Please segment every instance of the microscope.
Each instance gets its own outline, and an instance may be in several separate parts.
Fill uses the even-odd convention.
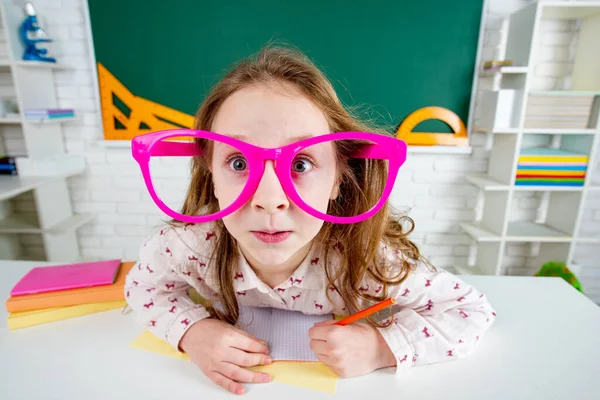
[[[38,48],[38,44],[52,42],[53,40],[48,37],[43,29],[39,26],[34,7],[29,1],[25,6],[26,17],[20,27],[20,36],[25,48],[23,56],[23,60],[32,61],[38,61],[56,63],[56,59],[48,56],[48,50],[45,48]]]

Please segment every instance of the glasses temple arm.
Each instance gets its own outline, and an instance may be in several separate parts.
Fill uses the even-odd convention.
[[[198,156],[202,155],[202,151],[195,142],[177,142],[161,141],[156,143],[152,148],[151,155],[154,156]]]
[[[363,145],[350,156],[353,158],[359,158],[380,159],[389,159],[389,153],[378,144],[370,144],[368,145]]]

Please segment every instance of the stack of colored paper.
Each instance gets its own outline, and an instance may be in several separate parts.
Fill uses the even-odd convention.
[[[8,322],[8,327],[13,330],[113,309],[124,307],[126,303],[124,297],[124,287],[126,275],[133,266],[134,262],[121,263],[119,259],[103,261],[34,268],[30,271],[14,286],[6,303],[6,309],[9,313]]]
[[[25,109],[25,118],[29,120],[37,120],[50,119],[65,118],[74,117],[75,113],[74,109]]]
[[[518,161],[517,173],[515,185],[520,186],[583,186],[587,169],[588,159],[587,155],[557,149],[537,148],[531,148],[527,149],[522,149]]]

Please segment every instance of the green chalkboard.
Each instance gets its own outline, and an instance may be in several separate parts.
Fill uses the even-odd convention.
[[[258,50],[269,40],[282,40],[296,46],[310,56],[332,81],[342,101],[348,106],[371,106],[365,112],[387,126],[396,127],[408,114],[422,107],[434,105],[451,109],[467,124],[483,0],[429,0],[409,1],[387,0],[305,0],[301,1],[265,0],[242,1],[238,0],[205,1],[191,0],[88,0],[96,61],[102,64],[135,95],[192,115],[211,87],[224,73],[230,64]]]

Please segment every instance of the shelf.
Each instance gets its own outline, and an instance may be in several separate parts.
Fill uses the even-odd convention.
[[[525,134],[532,135],[538,134],[541,135],[594,135],[598,131],[595,129],[563,129],[541,128],[527,128],[520,130],[519,128],[494,128],[482,126],[475,126],[474,131],[481,133],[489,133],[505,135],[512,135],[517,134],[521,131]]]
[[[485,228],[481,227],[479,223],[461,223],[460,226],[463,230],[477,242],[497,242],[501,240],[501,237],[490,232]]]
[[[42,232],[35,214],[15,214],[4,218],[0,220],[0,233],[31,234],[36,234]]]
[[[558,96],[582,96],[586,95],[595,96],[600,96],[600,91],[582,91],[560,90],[531,90],[528,94],[535,95]]]
[[[0,67],[17,67],[49,69],[65,70],[74,69],[74,67],[65,64],[57,63],[53,63],[37,61],[23,61],[25,60],[12,61],[8,59],[3,59],[5,60],[0,60]]]
[[[20,194],[34,189],[39,186],[52,181],[53,177],[37,176],[22,177],[20,176],[0,176],[0,201],[12,198]]]
[[[523,186],[512,186],[513,191],[537,191],[558,192],[579,192],[583,191],[584,187],[582,186]]]
[[[527,128],[523,130],[523,134],[528,134],[532,135],[537,134],[560,135],[593,135],[596,133],[596,129],[545,129],[531,128]]]
[[[93,220],[95,216],[92,214],[76,214],[71,217],[47,230],[50,233],[60,233],[65,232],[71,230],[75,230]]]
[[[482,133],[504,134],[516,134],[520,131],[519,130],[518,128],[494,128],[482,126],[474,126],[474,131]]]
[[[73,155],[64,155],[64,166],[63,170],[52,171],[46,167],[47,175],[14,176],[4,175],[0,175],[0,201],[6,200],[17,196],[23,193],[34,189],[40,186],[58,179],[61,179],[82,173],[84,167],[77,164],[86,162],[80,157]],[[34,168],[23,163],[23,171],[27,168]],[[17,157],[17,171],[21,161]],[[52,172],[59,172],[55,174],[49,174]]]
[[[25,119],[24,122],[26,123],[38,125],[47,125],[56,124],[73,121],[77,119],[77,115],[72,117],[68,117],[49,119],[41,119],[37,120],[29,119]],[[0,118],[0,124],[4,124],[17,125],[23,123],[23,120],[19,117],[12,117],[8,118]]]
[[[570,242],[572,238],[570,235],[547,226],[543,224],[521,221],[515,221],[508,224],[507,234],[504,238],[489,231],[478,223],[463,223],[460,225],[463,230],[477,242],[497,242],[504,239],[507,242]]]
[[[73,67],[68,65],[57,63],[53,63],[37,61],[26,61],[20,60],[13,63],[12,65],[20,67],[49,69],[66,70],[73,69]]]
[[[543,2],[540,4],[542,7],[542,18],[547,19],[575,19],[584,18],[598,14],[598,3],[589,1],[566,2],[562,1],[559,2],[554,1],[550,2]]]
[[[528,73],[529,68],[525,66],[504,66],[500,68],[493,70],[482,70],[479,76],[493,76],[501,74],[524,74]]]
[[[11,125],[20,124],[22,122],[20,117],[15,117],[1,118],[0,116],[0,124],[13,124]]]
[[[572,238],[569,234],[554,229],[543,224],[521,221],[513,221],[508,224],[506,239],[507,242],[570,242]]]
[[[42,119],[24,119],[25,123],[40,125],[45,125],[58,124],[60,123],[73,121],[77,119],[77,116],[74,116],[70,117],[65,117],[49,119],[50,118]]]
[[[503,184],[484,174],[477,174],[473,175],[467,175],[466,180],[472,184],[479,187],[485,191],[503,191],[507,190],[511,187],[507,184]]]
[[[18,157],[15,159],[17,170],[22,177],[27,177],[31,176],[38,177],[47,177],[62,178],[80,174],[85,170],[85,156],[76,154],[62,154],[56,156],[33,159],[25,157]]]
[[[91,221],[95,216],[91,214],[77,214],[70,217],[49,229],[42,229],[40,226],[35,214],[15,214],[0,220],[0,234],[21,234],[62,233],[67,231],[76,229]]]

